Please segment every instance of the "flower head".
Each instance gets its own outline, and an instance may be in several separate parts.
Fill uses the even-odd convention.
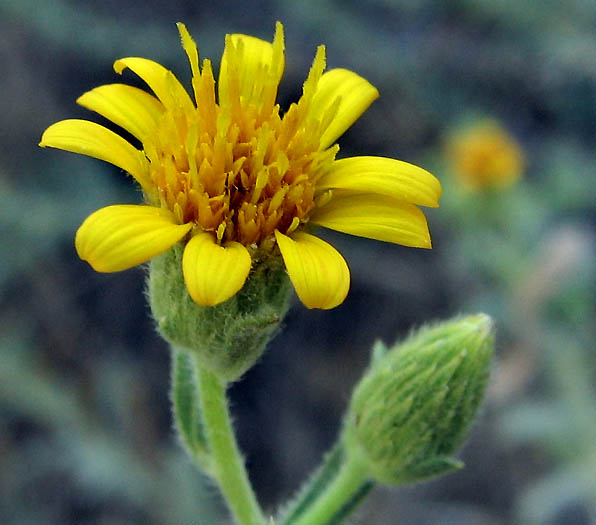
[[[474,190],[481,190],[486,188],[507,186],[518,180],[523,173],[525,161],[522,149],[516,141],[497,121],[490,119],[483,119],[456,130],[448,139],[446,149],[446,155],[452,167],[454,174],[465,187]]]
[[[143,263],[180,242],[184,245],[182,265],[188,293],[197,304],[208,306],[224,302],[243,287],[255,259],[280,253],[298,296],[308,308],[332,308],[344,301],[351,280],[345,260],[332,246],[308,232],[312,226],[324,226],[342,232],[415,247],[431,247],[426,219],[417,205],[436,207],[442,190],[437,179],[423,169],[401,161],[377,157],[358,157],[336,160],[338,138],[378,96],[378,91],[365,79],[346,69],[325,70],[325,47],[319,46],[299,101],[282,114],[275,98],[284,67],[283,24],[278,23],[272,44],[249,35],[227,35],[216,88],[211,62],[205,58],[200,67],[197,47],[183,24],[178,25],[184,49],[191,65],[194,100],[171,72],[154,61],[136,57],[122,58],[113,64],[117,74],[129,69],[145,81],[154,94],[120,83],[100,86],[82,95],[77,102],[111,120],[138,139],[142,150],[101,125],[83,120],[63,120],[45,130],[40,145],[86,154],[114,164],[132,175],[143,190],[145,205],[110,205],[91,214],[78,230],[75,243],[78,254],[99,272],[119,271]]]

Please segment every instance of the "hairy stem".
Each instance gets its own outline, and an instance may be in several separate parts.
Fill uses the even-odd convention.
[[[347,458],[347,460],[341,467],[335,478],[327,485],[325,489],[311,505],[301,513],[301,516],[292,525],[310,525],[315,524],[326,525],[339,524],[347,517],[369,492],[374,484],[367,479],[368,469],[356,458]]]
[[[197,359],[196,365],[199,393],[203,419],[206,436],[211,455],[213,476],[217,479],[221,491],[232,512],[236,522],[242,525],[264,525],[266,521],[251,486],[240,451],[236,442],[229,413],[226,395],[226,385],[219,380],[215,375],[199,365]]]

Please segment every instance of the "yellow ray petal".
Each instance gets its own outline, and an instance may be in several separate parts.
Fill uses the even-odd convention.
[[[284,68],[284,41],[282,24],[278,22],[273,43],[248,35],[238,34],[228,35],[221,61],[218,83],[219,100],[227,102],[236,91],[241,98],[243,105],[251,103],[258,105],[265,99],[268,104],[272,105],[275,100],[277,90]]]
[[[275,236],[291,281],[300,299],[307,308],[332,309],[343,302],[348,292],[350,284],[350,276],[348,267],[342,255],[330,245],[317,237],[301,232],[294,233],[291,238],[275,230]]]
[[[379,91],[366,80],[355,73],[345,69],[333,69],[323,74],[318,83],[316,92],[309,110],[310,113],[320,119],[324,117],[325,113],[330,110],[339,96],[340,100],[337,112],[321,138],[320,149],[325,149],[337,140],[362,114],[379,95]]]
[[[422,168],[406,162],[384,157],[363,156],[343,159],[334,162],[331,169],[322,176],[317,182],[317,189],[343,189],[366,193],[376,193],[424,206],[437,207],[441,192],[441,184],[434,176]]]
[[[421,210],[412,204],[381,195],[344,193],[337,192],[328,203],[315,210],[311,217],[312,223],[345,233],[413,247],[430,248],[431,242],[426,219]]]
[[[144,262],[165,251],[181,239],[191,229],[192,224],[177,224],[174,215],[168,210],[151,206],[137,205],[115,205],[102,208],[90,215],[83,223],[76,234],[75,245],[79,257],[89,263],[98,272],[114,272],[124,270]]]
[[[203,306],[213,306],[225,301],[237,293],[243,286],[249,273],[251,265],[251,259],[250,255],[244,246],[237,242],[230,242],[222,246],[216,244],[214,236],[209,233],[202,233],[195,236],[189,241],[184,250],[182,263],[185,282],[190,295],[195,302]]]
[[[97,87],[79,97],[77,103],[107,118],[129,132],[141,141],[156,134],[159,120],[164,111],[164,106],[154,97],[148,93],[138,88],[122,84],[111,84]]]
[[[117,134],[98,124],[88,121],[76,119],[68,119],[53,124],[43,133],[40,144],[41,147],[51,147],[95,157],[120,167],[132,175],[139,183],[145,189],[150,187],[148,168],[148,162],[143,153],[135,148],[128,142]]]
[[[122,73],[124,69],[129,68],[141,78],[145,81],[159,99],[169,110],[174,111],[181,109],[185,113],[190,113],[195,109],[188,93],[172,72],[168,70],[156,62],[144,58],[134,57],[127,57],[115,61],[113,66],[118,75]]]

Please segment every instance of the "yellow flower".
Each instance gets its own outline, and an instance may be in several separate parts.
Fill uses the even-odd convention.
[[[180,242],[184,244],[182,267],[188,292],[196,303],[207,306],[223,302],[243,288],[256,254],[280,252],[298,297],[309,308],[332,308],[344,301],[351,280],[345,260],[331,245],[305,231],[311,226],[322,226],[342,232],[410,246],[429,248],[431,244],[425,217],[417,205],[437,207],[442,187],[436,178],[423,169],[401,161],[377,157],[357,157],[335,160],[339,147],[333,144],[378,96],[378,91],[366,80],[345,68],[325,71],[325,47],[319,46],[300,98],[282,116],[275,98],[284,67],[283,25],[278,22],[273,43],[245,35],[227,35],[216,88],[210,60],[204,59],[200,68],[197,47],[183,24],[178,24],[182,44],[190,62],[195,103],[171,71],[148,59],[133,57],[119,59],[113,65],[117,74],[128,68],[146,82],[154,94],[120,83],[100,86],[82,95],[76,102],[110,120],[137,138],[143,149],[139,149],[106,127],[84,120],[66,120],[55,123],[44,132],[40,144],[100,158],[127,171],[141,186],[146,204],[107,206],[90,215],[77,232],[75,245],[79,256],[100,272],[119,271],[143,263]]]
[[[490,119],[483,119],[455,131],[448,139],[446,149],[446,155],[452,167],[453,172],[463,186],[474,190],[478,190],[491,187],[502,187],[512,184],[522,175],[525,165],[524,156],[521,148],[514,138],[507,133],[497,121]]]

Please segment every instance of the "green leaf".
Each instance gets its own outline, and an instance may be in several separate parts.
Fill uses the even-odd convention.
[[[409,468],[405,474],[405,478],[404,482],[412,481],[414,482],[429,478],[443,475],[454,471],[461,470],[464,466],[463,462],[454,458],[443,456],[436,456],[438,457],[431,458]]]
[[[197,459],[197,460],[205,470],[209,470],[210,457],[204,431],[200,408],[194,362],[194,356],[189,352],[172,348],[173,359],[172,368],[172,385],[171,396],[175,425],[182,443],[189,454]]]

